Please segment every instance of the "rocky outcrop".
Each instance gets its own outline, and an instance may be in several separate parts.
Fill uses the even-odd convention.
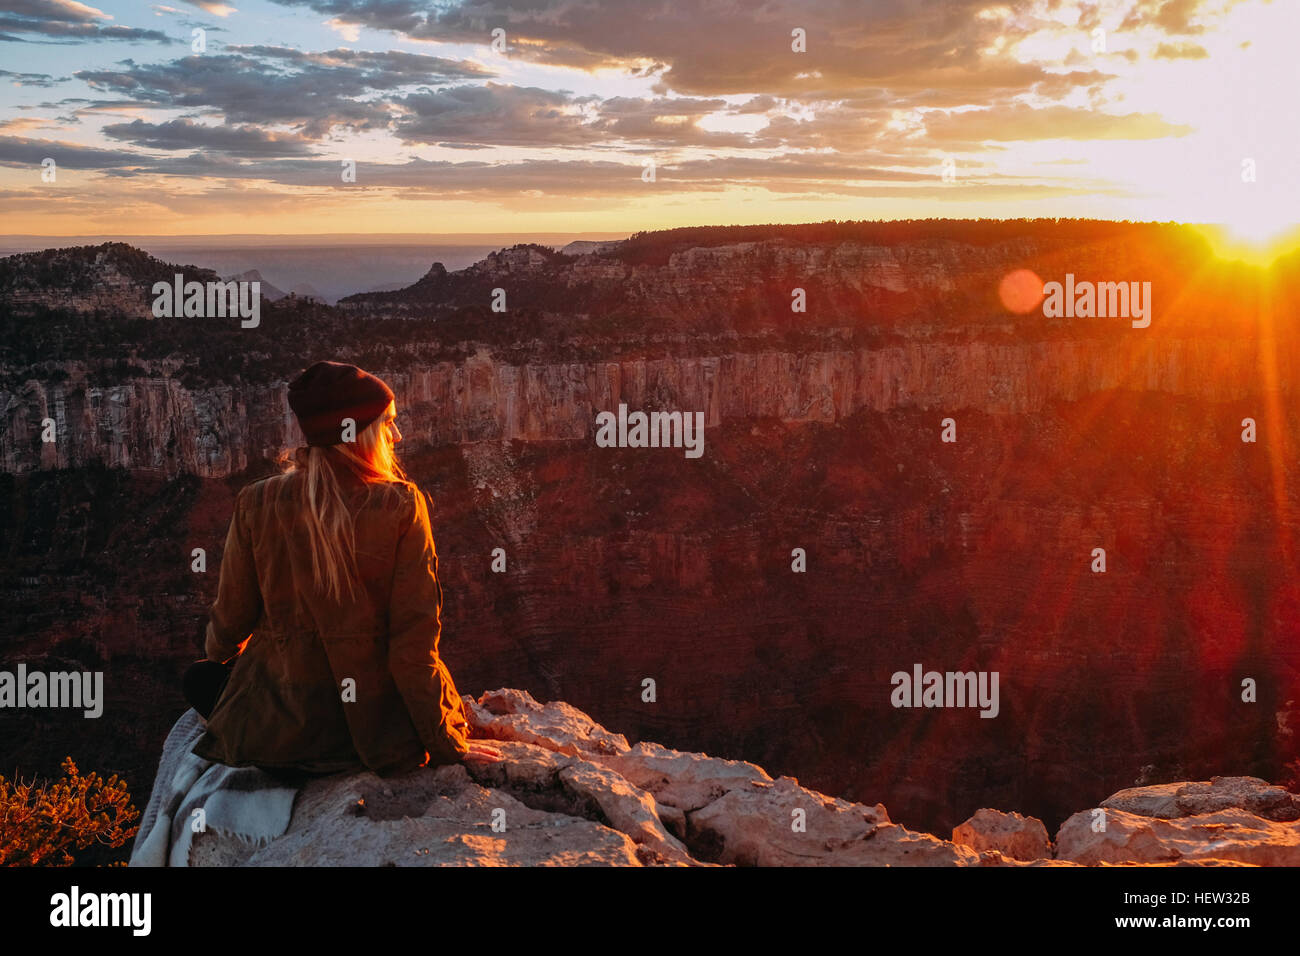
[[[1051,857],[1052,849],[1046,828],[1041,821],[1035,818],[983,808],[953,830],[952,843],[971,847],[977,851],[996,851],[1008,858],[1023,861],[1031,861]]]
[[[188,280],[204,282],[217,280],[219,276],[212,270],[163,262],[127,244],[118,242],[24,253],[0,259],[0,303],[20,314],[40,309],[56,309],[79,313],[99,313],[152,319],[153,285],[156,281],[172,282],[175,274],[180,272]]]
[[[784,776],[775,780],[754,764],[677,751],[646,743],[633,747],[563,701],[542,705],[525,692],[505,689],[466,699],[475,737],[489,739],[505,756],[499,763],[468,762],[382,779],[368,773],[335,776],[311,782],[299,795],[288,833],[260,850],[213,831],[198,835],[190,858],[193,865],[830,865],[978,865],[980,856],[968,849],[891,823],[883,806],[866,807],[821,795]]]
[[[1159,819],[1170,819],[1201,815],[1239,807],[1270,821],[1291,822],[1300,819],[1300,798],[1282,787],[1271,785],[1256,777],[1215,777],[1210,782],[1177,783],[1120,790],[1099,805],[1104,808]]]
[[[1254,777],[1216,777],[1207,782],[1176,783],[1124,790],[1105,800],[1097,810],[1080,811],[1065,821],[1057,834],[1057,857],[1085,864],[1132,862],[1142,863],[1228,861],[1267,866],[1300,866],[1300,797]]]
[[[622,240],[595,241],[585,240],[574,240],[557,250],[563,255],[585,255],[598,253],[617,248]]]
[[[812,791],[785,775],[774,780],[755,764],[672,750],[647,742],[632,746],[565,702],[541,704],[524,691],[503,689],[466,699],[475,738],[490,740],[505,756],[499,763],[468,762],[382,779],[370,773],[336,775],[311,782],[299,793],[288,832],[260,849],[213,830],[195,836],[191,865],[432,866],[444,865],[613,866],[948,866],[1067,865],[1081,863],[1248,863],[1288,865],[1297,859],[1296,827],[1264,820],[1244,809],[1217,811],[1152,831],[1151,819],[1116,810],[1107,811],[1114,823],[1099,840],[1081,840],[1072,821],[1061,830],[1062,859],[1053,859],[1041,821],[984,809],[957,829],[951,842],[892,823],[884,806],[853,803]],[[1177,785],[1190,793],[1211,787],[1213,800],[1276,807],[1280,802],[1263,782],[1238,777],[1228,786],[1215,782]],[[1120,798],[1130,804],[1153,795],[1130,791]]]

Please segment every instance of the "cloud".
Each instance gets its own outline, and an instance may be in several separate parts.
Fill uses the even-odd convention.
[[[358,42],[360,35],[360,29],[359,25],[346,23],[336,18],[332,18],[325,21],[325,25],[335,31],[347,42]]]
[[[626,140],[647,148],[662,148],[692,146],[729,147],[748,147],[756,143],[750,135],[737,132],[710,131],[697,125],[701,119],[711,114],[730,111],[727,102],[721,98],[663,97],[652,98],[614,97],[601,102],[595,109],[596,117],[589,128],[607,138]]]
[[[1130,30],[1146,25],[1153,25],[1170,34],[1201,34],[1206,27],[1192,22],[1198,10],[1201,0],[1139,0],[1121,23],[1120,30]]]
[[[61,81],[48,74],[22,73],[0,70],[0,79],[8,79],[13,83],[20,86],[49,88]]]
[[[567,92],[491,83],[481,86],[465,85],[408,95],[392,101],[402,113],[393,130],[403,142],[470,148],[492,146],[572,147],[593,146],[647,151],[695,146],[719,148],[750,148],[775,142],[772,136],[703,128],[699,121],[711,115],[740,116],[755,112],[732,109],[724,99],[683,97],[619,97],[575,96]]]
[[[307,49],[253,40],[244,16],[226,22],[232,39],[248,40],[198,57],[87,57],[76,76],[94,92],[54,103],[61,122],[87,122],[80,136],[28,122],[0,127],[0,164],[24,168],[52,155],[63,169],[97,170],[108,195],[138,194],[172,206],[205,189],[277,198],[321,196],[345,204],[456,197],[515,208],[578,208],[607,198],[690,204],[702,194],[738,189],[771,197],[1022,198],[1104,192],[1108,183],[978,175],[984,160],[1016,151],[1005,144],[1041,140],[1153,140],[1192,132],[1152,111],[1111,114],[1132,74],[1121,58],[1138,58],[1158,78],[1172,69],[1156,60],[1199,58],[1206,52],[1185,38],[1201,31],[1199,4],[1185,0],[1125,0],[1140,35],[1134,49],[1088,58],[1056,41],[1102,21],[1102,3],[1082,2],[1078,24],[1062,24],[1057,0],[1005,5],[995,0],[766,0],[761,4],[701,0],[273,0],[298,14],[297,43],[337,42],[320,24],[351,40],[376,29],[412,39],[480,45],[483,62],[399,50]],[[72,0],[4,0],[0,18],[62,23],[66,29],[109,29],[111,16]],[[356,184],[340,183],[337,145],[360,141],[356,154],[386,161],[360,163]],[[572,70],[606,66],[621,70],[617,94]],[[938,182],[940,152],[953,154],[964,170],[958,185]],[[64,77],[0,71],[0,80],[49,87]],[[497,25],[506,29],[507,55],[500,59],[485,50]],[[213,15],[237,1],[184,0]],[[792,28],[807,30],[808,53],[790,50]],[[644,155],[658,162],[655,184],[641,181]],[[1024,62],[1019,57],[1034,49],[1051,49],[1051,62]],[[450,150],[429,161],[414,157],[429,146]],[[77,142],[30,140],[41,133]]]
[[[145,41],[167,44],[175,42],[162,32],[104,23],[113,18],[99,9],[71,0],[6,0],[4,7],[0,12],[0,40],[15,41],[26,38],[31,42],[65,42],[110,40]],[[32,36],[49,38],[45,41],[31,41]]]
[[[38,129],[57,128],[57,123],[48,119],[37,117],[18,117],[11,119],[0,121],[0,132],[19,133]]]
[[[242,162],[231,148],[201,150],[205,136],[217,141],[222,134],[196,124],[147,124],[139,121],[111,127],[116,138],[156,137],[159,143],[171,142],[177,150],[193,145],[197,150],[185,156],[159,157],[69,143],[0,136],[0,165],[37,167],[46,156],[54,157],[61,168],[97,170],[115,179],[165,176],[260,181],[288,186],[340,188],[338,160],[300,156],[278,159],[273,162]],[[513,162],[424,160],[415,158],[399,163],[358,163],[358,190],[393,187],[406,193],[475,194],[542,192],[568,195],[605,194],[648,195],[659,186],[643,182],[640,162],[538,159]],[[674,190],[719,190],[735,184],[758,186],[776,182],[800,184],[800,188],[830,188],[839,182],[926,182],[937,177],[937,166],[931,160],[922,171],[877,168],[831,154],[765,159],[738,157],[709,158],[659,164],[656,180]],[[257,157],[251,146],[246,155]]]
[[[1018,141],[1059,139],[1082,140],[1142,140],[1184,136],[1193,131],[1189,126],[1171,124],[1155,113],[1110,114],[1087,109],[1057,106],[1036,109],[1024,104],[1015,104],[1007,107],[956,113],[937,111],[925,115],[925,127],[929,138],[936,142],[975,144],[987,141]]]
[[[400,52],[378,53],[343,50],[309,53],[278,47],[231,47],[232,53],[191,56],[167,63],[138,64],[128,59],[119,70],[82,70],[75,75],[97,90],[131,97],[134,101],[161,107],[199,109],[218,114],[235,123],[294,125],[305,135],[323,139],[336,124],[356,130],[386,130],[392,118],[391,106],[383,100],[365,98],[375,91],[390,91],[413,83],[481,76],[486,72],[475,65],[436,57]]]
[[[15,167],[38,167],[46,157],[54,158],[59,168],[105,171],[116,167],[151,166],[153,161],[136,153],[121,150],[109,150],[72,143],[42,140],[34,140],[21,137],[0,136],[0,165]]]
[[[104,127],[102,133],[110,138],[153,149],[170,150],[210,149],[234,156],[258,158],[311,155],[310,140],[299,134],[271,132],[254,126],[208,126],[181,119],[155,124],[138,119],[129,123],[112,124]]]
[[[1047,75],[1041,67],[1017,62],[1008,54],[984,55],[1000,37],[1007,45],[1037,29],[1037,23],[976,17],[989,0],[884,0],[847,4],[834,0],[771,0],[754,9],[716,0],[537,0],[523,5],[512,0],[457,0],[427,11],[412,0],[274,0],[284,6],[304,6],[342,22],[393,32],[413,39],[489,44],[493,27],[505,28],[508,57],[587,70],[603,67],[644,68],[649,63],[660,78],[659,93],[672,91],[699,96],[763,92],[769,95],[830,98],[857,94],[865,87],[886,87],[903,91],[961,90],[967,102],[980,102],[982,93],[1014,83],[1019,93]],[[807,32],[807,53],[792,52],[790,31],[797,26]]]
[[[482,86],[465,85],[408,95],[396,101],[406,114],[396,123],[396,135],[406,143],[428,143],[446,140],[468,145],[576,145],[596,142],[600,137],[595,130],[583,126],[581,103],[595,101],[595,97],[576,98],[566,93],[535,88],[489,83]]]
[[[1209,56],[1208,50],[1197,44],[1184,42],[1180,43],[1170,43],[1162,42],[1157,47],[1153,57],[1161,59],[1203,59]]]
[[[307,52],[288,47],[265,45],[234,46],[227,47],[232,53],[257,58],[270,64],[327,70],[354,69],[371,89],[391,89],[417,82],[434,83],[457,79],[494,77],[496,73],[473,62],[402,51],[360,51],[343,48],[317,52]]]
[[[238,12],[236,8],[219,0],[184,0],[189,4],[211,15],[223,18],[228,16],[233,13]]]
[[[1053,74],[1033,85],[1034,93],[1051,99],[1062,99],[1078,87],[1091,88],[1116,78],[1116,74],[1111,74],[1094,71],[1074,71],[1063,74]]]

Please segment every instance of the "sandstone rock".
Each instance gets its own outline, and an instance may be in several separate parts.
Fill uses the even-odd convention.
[[[1174,783],[1131,788],[1119,791],[1100,803],[1103,808],[1118,810],[1137,815],[1166,819],[1178,817],[1183,815],[1177,804],[1177,792],[1186,784],[1179,782]]]
[[[299,794],[288,833],[263,848],[252,848],[211,831],[196,835],[190,858],[191,865],[308,866],[441,866],[446,865],[641,866],[633,841],[616,830],[580,816],[532,809],[501,790],[491,790],[474,783],[463,764],[433,769],[425,768],[397,778],[382,779],[370,773],[323,778],[312,782]],[[492,830],[493,810],[505,810],[505,832]]]
[[[1270,784],[1260,778],[1244,776],[1217,776],[1206,782],[1184,782],[1126,789],[1118,792],[1101,803],[1102,807],[1124,811],[1139,815],[1167,819],[1204,814],[1232,808],[1240,808],[1271,821],[1286,822],[1300,819],[1300,798],[1281,787]]]
[[[525,691],[502,689],[465,700],[476,738],[487,737],[504,754],[501,762],[468,762],[385,779],[366,773],[312,780],[298,796],[289,832],[265,847],[251,847],[213,831],[198,835],[191,856],[192,865],[432,865],[976,865],[981,861],[974,851],[890,823],[884,807],[855,804],[802,788],[789,776],[774,781],[754,764],[680,752],[645,742],[633,747],[563,701],[541,704]]]
[[[1208,782],[1195,782],[1186,784],[1177,791],[1176,803],[1184,815],[1198,815],[1230,808],[1241,808],[1271,821],[1288,822],[1300,819],[1300,798],[1279,786],[1271,785],[1259,778],[1246,776],[1215,776]]]
[[[1057,835],[1057,858],[1086,864],[1135,862],[1142,863],[1219,860],[1269,866],[1300,866],[1300,824],[1266,820],[1244,809],[1232,808],[1211,813],[1172,819],[1145,816],[1114,809],[1105,810],[1105,831],[1094,832],[1092,810],[1077,812],[1063,823]]]
[[[954,830],[953,843],[891,823],[884,806],[853,803],[807,789],[787,775],[774,780],[755,764],[672,750],[646,741],[633,747],[566,702],[540,703],[525,691],[504,688],[465,700],[476,739],[489,738],[504,756],[499,762],[469,762],[382,779],[368,772],[314,779],[299,792],[288,833],[260,848],[212,830],[195,836],[190,865],[435,866],[451,865],[602,866],[976,866],[993,867],[1105,865],[1300,865],[1300,822],[1265,819],[1257,813],[1289,814],[1294,796],[1257,778],[1231,777],[1122,791],[1106,801],[1106,831],[1093,833],[1091,809],[1075,814],[1061,826],[1055,859],[1040,820],[984,808]],[[1179,804],[1189,812],[1209,808],[1212,812],[1161,819]],[[1144,815],[1118,808],[1144,808]]]
[[[627,835],[637,844],[655,851],[665,860],[687,865],[693,862],[684,845],[667,831],[658,814],[654,798],[611,771],[577,760],[560,772],[559,779],[568,791],[577,796],[585,796],[594,802],[609,825]]]
[[[643,742],[621,753],[595,755],[593,759],[617,772],[636,785],[652,794],[658,803],[687,812],[703,807],[733,790],[758,785],[770,786],[773,780],[763,769],[749,762],[711,757],[705,754],[678,751],[653,743]]]
[[[502,741],[522,741],[586,759],[554,762],[561,785],[575,795],[587,794],[601,807],[605,818],[643,847],[656,851],[667,861],[677,861],[676,852],[687,850],[665,828],[662,807],[680,814],[677,831],[696,859],[753,866],[791,865],[976,865],[978,854],[926,834],[916,834],[890,822],[884,805],[869,807],[829,797],[799,786],[791,777],[774,780],[756,764],[678,751],[645,741],[629,748],[624,737],[608,732],[582,712],[562,702],[541,705],[526,692],[506,689],[486,693],[477,701],[465,698],[475,732]],[[479,781],[518,774],[513,768],[488,765],[483,771],[471,770]],[[803,810],[802,829],[794,829],[795,810]]]
[[[623,735],[610,733],[581,711],[562,701],[541,704],[525,691],[504,688],[486,692],[476,701],[471,697],[465,696],[466,709],[477,736],[535,744],[557,752],[573,755],[604,755],[629,751],[629,744]]]
[[[799,787],[794,779],[783,776],[769,786],[751,782],[750,787],[734,789],[699,810],[688,813],[688,841],[696,854],[719,862],[750,866],[922,866],[979,865],[978,853],[925,834],[914,833],[889,822],[882,806],[868,807],[833,798]]]
[[[1052,854],[1050,839],[1043,823],[1035,817],[1025,817],[1018,813],[1006,813],[996,810],[983,808],[953,830],[952,842],[967,846],[977,851],[994,850],[1014,860],[1029,861],[1050,858]]]

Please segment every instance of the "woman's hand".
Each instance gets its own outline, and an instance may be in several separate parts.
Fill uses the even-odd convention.
[[[462,756],[462,760],[471,760],[489,762],[495,762],[504,759],[504,754],[500,751],[492,747],[479,743],[471,741],[469,744],[470,750]]]

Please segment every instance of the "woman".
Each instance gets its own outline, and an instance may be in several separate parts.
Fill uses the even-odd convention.
[[[232,766],[257,766],[292,777],[366,768],[384,776],[463,760],[500,760],[501,751],[469,740],[469,724],[460,696],[438,652],[442,596],[426,495],[404,475],[393,448],[400,439],[392,390],[381,380],[352,365],[319,361],[289,384],[289,403],[308,442],[295,452],[286,472],[248,484],[238,495],[222,561],[217,599],[211,607],[203,660],[185,675],[186,698],[207,720],[206,732],[192,750],[196,755]]]

